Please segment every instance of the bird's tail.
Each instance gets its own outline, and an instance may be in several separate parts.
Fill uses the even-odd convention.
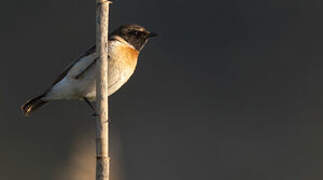
[[[48,102],[41,99],[45,96],[43,95],[39,96],[38,96],[29,100],[23,105],[21,106],[21,110],[22,110],[25,116],[29,116],[31,112],[35,111],[37,109],[47,103]]]

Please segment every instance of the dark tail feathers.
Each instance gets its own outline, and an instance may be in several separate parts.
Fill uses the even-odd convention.
[[[29,100],[23,105],[21,106],[21,110],[22,110],[25,116],[29,116],[31,112],[35,111],[37,109],[47,103],[48,102],[41,99],[45,96],[43,95],[36,97]]]

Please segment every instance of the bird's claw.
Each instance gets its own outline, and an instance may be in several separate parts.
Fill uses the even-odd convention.
[[[94,112],[92,115],[92,117],[98,117],[99,116],[98,113]]]

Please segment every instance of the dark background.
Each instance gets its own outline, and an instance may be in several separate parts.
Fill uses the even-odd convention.
[[[130,1],[120,0],[111,6],[111,30],[124,23],[137,23],[159,33],[159,37],[149,42],[142,52],[136,72],[126,85],[110,98],[112,171],[114,180],[194,180],[198,179],[213,180],[321,180],[323,176],[323,136],[322,87],[323,5],[321,0],[243,0],[192,1],[176,0],[169,1],[153,0]],[[45,180],[76,180],[94,179],[95,157],[95,122],[91,116],[91,111],[84,102],[66,101],[54,102],[27,118],[23,117],[19,108],[27,99],[44,91],[66,65],[95,42],[95,1],[34,0],[30,1],[0,1],[1,29],[0,98],[0,180],[28,179]]]

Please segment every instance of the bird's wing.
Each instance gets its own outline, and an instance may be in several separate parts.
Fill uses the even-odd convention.
[[[84,53],[78,58],[75,60],[68,66],[67,67],[56,79],[52,84],[52,86],[53,86],[64,78],[76,63],[77,63],[84,57],[88,56],[96,51],[96,46],[94,45],[92,46]]]
[[[74,76],[74,79],[78,79],[82,78],[83,75],[89,70],[90,70],[90,68],[94,66],[96,63],[98,59],[98,57],[96,58],[86,67],[78,74]]]
[[[88,56],[93,53],[96,52],[96,45],[91,46],[85,53],[84,53],[78,58],[75,60],[68,66],[67,67],[56,79],[52,84],[51,87],[53,87],[53,86],[64,78],[75,64],[78,62],[84,57]],[[90,65],[90,67],[85,69],[86,72],[91,66],[93,66],[94,65],[97,59],[95,59],[93,64],[92,62]],[[112,33],[110,33],[109,36],[109,41],[114,39],[113,38]],[[77,75],[76,78],[80,78],[81,75],[85,73],[83,72],[81,72],[80,75]]]

